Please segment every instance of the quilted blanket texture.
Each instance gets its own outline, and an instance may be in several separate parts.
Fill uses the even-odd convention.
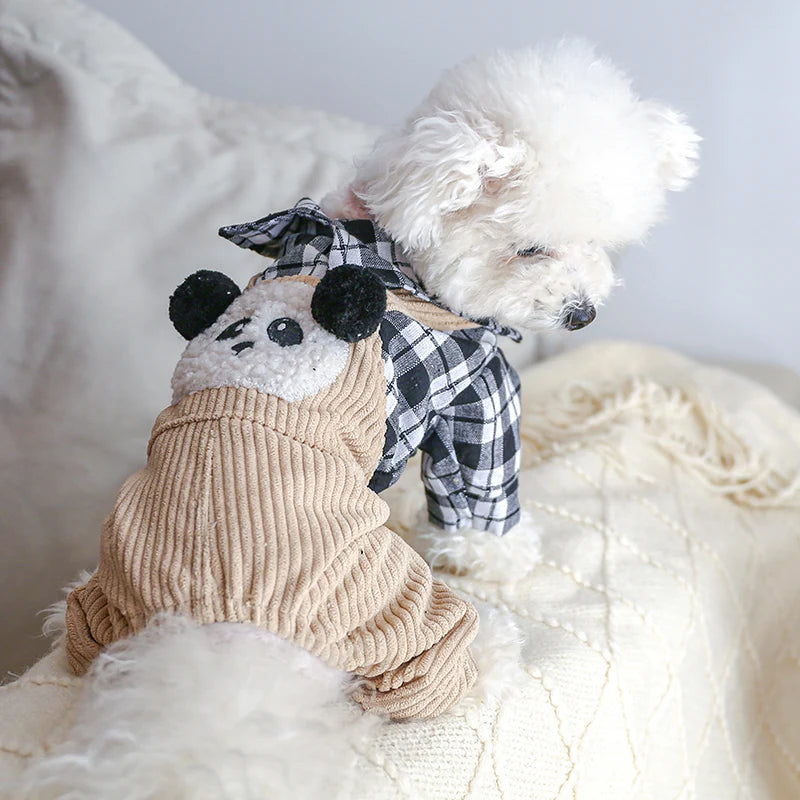
[[[516,629],[521,645],[492,654],[507,677],[438,720],[408,724],[377,724],[349,739],[350,754],[329,777],[331,797],[508,800],[527,798],[749,798],[767,800],[800,796],[800,540],[800,417],[757,384],[658,349],[609,343],[594,345],[535,366],[523,374],[525,461],[522,479],[523,505],[542,528],[542,560],[522,579],[506,582],[455,568],[442,577],[480,608],[484,636],[500,625]],[[6,785],[23,775],[14,797],[57,797],[46,753],[77,761],[95,744],[93,769],[120,781],[130,797],[206,797],[195,789],[145,795],[135,787],[154,782],[141,772],[121,775],[81,707],[91,691],[68,674],[59,648],[18,681],[0,690],[0,760]],[[415,476],[408,471],[391,496],[395,526],[414,540],[410,526],[422,499]],[[189,773],[199,755],[183,745],[160,756]],[[206,750],[204,768],[222,775],[226,743],[218,742],[219,770]],[[279,770],[256,788],[281,797]],[[261,797],[253,788],[228,788],[227,798]],[[69,774],[79,787],[85,778],[79,768]],[[163,765],[150,770],[164,782]],[[126,746],[144,751],[145,739]],[[76,715],[83,729],[70,729]],[[81,797],[101,797],[86,788]]]

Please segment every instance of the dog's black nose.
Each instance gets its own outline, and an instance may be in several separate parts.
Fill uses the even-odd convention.
[[[596,313],[594,306],[589,303],[585,303],[572,309],[567,315],[564,320],[563,326],[571,331],[579,329],[584,327],[590,323],[595,319]]]

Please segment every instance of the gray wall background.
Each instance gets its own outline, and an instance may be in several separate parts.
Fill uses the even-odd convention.
[[[448,66],[471,54],[501,47],[523,46],[569,34],[582,34],[633,76],[640,95],[659,98],[683,110],[704,139],[700,174],[688,192],[672,196],[670,219],[652,234],[645,246],[628,250],[620,265],[624,281],[590,328],[573,336],[575,343],[591,338],[625,338],[667,345],[698,357],[726,361],[769,361],[800,371],[800,273],[795,262],[800,248],[800,161],[797,155],[800,126],[800,4],[796,0],[635,2],[631,0],[562,0],[558,3],[503,0],[407,0],[403,3],[351,0],[289,3],[259,0],[87,0],[132,31],[188,81],[209,92],[272,105],[316,108],[383,125],[399,121]]]

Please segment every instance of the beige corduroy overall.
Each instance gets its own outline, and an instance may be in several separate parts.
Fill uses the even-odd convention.
[[[474,682],[477,673],[468,647],[477,632],[477,612],[434,577],[424,560],[387,527],[388,505],[366,486],[380,457],[385,433],[385,385],[379,336],[375,334],[351,346],[349,362],[335,382],[315,395],[292,403],[251,388],[208,388],[190,395],[160,413],[150,437],[147,466],[124,482],[111,515],[104,521],[99,568],[86,584],[69,594],[67,613],[67,653],[74,672],[83,674],[103,646],[142,629],[152,617],[163,611],[185,614],[202,623],[232,621],[256,624],[299,645],[335,667],[363,677],[353,696],[364,708],[381,711],[397,719],[432,717],[450,708]],[[391,307],[403,302],[392,296]]]

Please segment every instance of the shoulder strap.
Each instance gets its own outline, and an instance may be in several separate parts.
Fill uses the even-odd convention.
[[[396,310],[435,330],[444,331],[458,330],[481,327],[477,323],[455,314],[435,304],[417,297],[402,288],[387,292],[387,310]]]

